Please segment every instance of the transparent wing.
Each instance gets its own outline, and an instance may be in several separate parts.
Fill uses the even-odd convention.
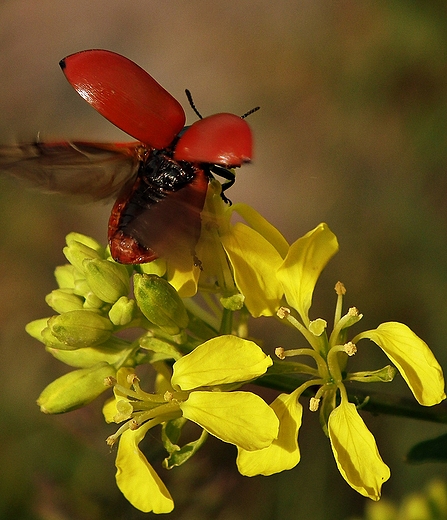
[[[133,183],[137,173],[141,148],[141,143],[116,143],[118,144],[79,142],[66,142],[46,143],[37,142],[12,146],[0,146],[0,172],[9,174],[27,182],[30,186],[47,193],[52,193],[69,196],[80,202],[89,202],[114,198],[129,184]]]

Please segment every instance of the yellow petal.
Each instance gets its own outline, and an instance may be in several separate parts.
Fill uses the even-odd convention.
[[[248,450],[257,450],[269,446],[278,435],[279,422],[273,410],[258,396],[249,392],[205,392],[197,391],[191,393],[187,400],[179,404],[184,417],[198,424],[211,434],[225,442],[234,444]]]
[[[380,457],[375,440],[358,413],[354,404],[342,400],[341,404],[331,412],[328,423],[329,435],[335,459],[340,473],[350,486],[362,495],[375,500],[379,500],[383,483],[390,478],[390,470]]]
[[[412,392],[419,403],[426,406],[430,406],[440,403],[446,396],[444,389],[444,381],[442,369],[426,343],[421,339],[406,325],[396,322],[382,323],[377,329],[359,333],[357,339],[368,338],[375,342],[385,353],[397,368],[409,386]]]
[[[116,462],[117,471],[116,476],[117,485],[128,501],[136,508],[144,512],[164,513],[168,513],[172,511],[174,506],[173,500],[167,488],[137,446],[144,436],[149,426],[144,425],[135,431],[129,430],[125,431],[121,436],[119,444]]]
[[[163,277],[167,270],[166,260],[160,258],[148,263],[139,265],[137,271],[146,274],[155,274],[161,277]]]
[[[231,231],[221,236],[222,244],[234,269],[234,277],[237,288],[245,296],[245,304],[252,316],[257,317],[275,315],[280,303],[283,293],[281,285],[276,279],[275,272],[282,262],[282,257],[271,243],[256,231],[242,223],[238,223],[231,227]]]
[[[278,270],[277,276],[282,284],[288,304],[299,312],[305,326],[309,324],[308,312],[311,305],[314,288],[321,272],[332,257],[338,250],[338,244],[336,236],[332,233],[326,224],[322,223],[292,244],[284,261]]]
[[[167,279],[172,286],[176,289],[180,297],[185,298],[194,296],[197,292],[197,286],[200,273],[199,267],[194,265],[194,260],[191,255],[188,259],[189,263],[182,267],[181,270],[177,265],[174,269],[171,264],[168,263],[167,275]]]
[[[110,423],[114,422],[114,418],[117,413],[116,403],[116,399],[114,398],[109,398],[104,404],[102,410],[106,423]]]
[[[267,241],[271,243],[283,258],[285,257],[288,251],[289,245],[281,233],[270,223],[252,207],[243,203],[237,203],[231,206],[231,210],[238,213],[247,223],[252,228],[262,235]]]
[[[184,356],[174,363],[171,384],[185,391],[205,386],[219,385],[237,382],[242,382],[254,379],[264,374],[269,366],[273,364],[271,358],[264,353],[260,347],[251,341],[230,335],[224,335],[212,339],[200,345],[190,353]]]
[[[107,400],[104,405],[102,411],[106,422],[109,423],[115,422],[115,417],[118,412],[117,406],[117,402],[126,398],[126,397],[121,391],[114,387],[113,389],[114,397]],[[127,379],[129,375],[134,374],[134,370],[130,368],[124,367],[121,367],[116,374],[117,383],[121,386],[130,390],[131,384]]]
[[[267,476],[272,474],[291,469],[299,463],[300,459],[300,453],[298,445],[298,433],[301,425],[303,409],[300,403],[297,401],[298,395],[296,391],[291,394],[282,394],[277,397],[270,406],[274,411],[280,422],[278,438],[274,440],[270,446],[261,450],[248,451],[238,447],[237,465],[240,473],[246,476],[254,476],[259,474]]]

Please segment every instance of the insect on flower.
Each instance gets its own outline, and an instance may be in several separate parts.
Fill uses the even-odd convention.
[[[222,192],[232,185],[235,179],[232,169],[252,159],[252,134],[245,118],[257,108],[240,117],[229,113],[221,113],[202,118],[193,103],[188,90],[187,95],[192,107],[200,119],[190,126],[185,126],[185,113],[179,102],[137,64],[118,54],[105,50],[86,50],[71,55],[61,60],[60,65],[68,81],[79,94],[104,117],[138,141],[129,143],[62,142],[48,143],[39,142],[14,146],[0,146],[0,169],[27,180],[46,192],[81,196],[90,200],[116,198],[109,221],[108,236],[112,257],[120,263],[135,264],[149,262],[159,257],[174,258],[179,254],[195,255],[194,249],[200,236],[201,218],[209,179],[216,173],[228,181],[223,185]],[[223,201],[229,201],[222,193]]]

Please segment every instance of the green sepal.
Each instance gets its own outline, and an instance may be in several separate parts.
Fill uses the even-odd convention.
[[[207,439],[208,434],[204,429],[198,439],[190,442],[181,447],[177,444],[183,425],[187,422],[183,417],[164,423],[162,430],[162,441],[165,448],[169,454],[169,456],[165,458],[162,464],[165,469],[171,469],[176,466],[180,466],[192,457],[197,452]]]
[[[377,382],[392,382],[397,372],[397,369],[391,365],[388,365],[380,369],[373,371],[365,371],[349,373],[346,378],[346,381],[356,381],[364,383]]]
[[[152,357],[152,361],[157,361],[171,359],[177,360],[181,358],[182,354],[178,350],[177,348],[170,343],[157,338],[155,338],[149,335],[143,335],[139,340],[139,344],[141,348],[152,351],[155,355]]]
[[[171,453],[176,449],[178,449],[173,446],[177,445],[180,438],[183,426],[188,422],[185,418],[181,417],[163,423],[161,439],[166,450]]]
[[[86,405],[92,401],[108,388],[103,381],[108,377],[113,377],[117,374],[115,368],[107,363],[100,363],[92,367],[75,370],[60,377],[51,383],[43,390],[38,399],[37,402],[42,412],[48,414],[57,414],[71,411]]]
[[[52,333],[51,329],[48,326],[48,321],[47,326],[41,331],[41,341],[46,345],[44,346],[63,350],[74,350],[80,347],[75,345],[73,346],[65,343],[56,338]],[[51,318],[48,319],[49,322]]]

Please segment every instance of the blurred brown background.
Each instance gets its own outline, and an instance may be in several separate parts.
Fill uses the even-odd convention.
[[[246,201],[264,214],[291,242],[324,220],[339,237],[341,251],[326,270],[317,289],[312,317],[332,318],[335,299],[332,287],[339,278],[349,288],[345,306],[356,305],[365,315],[361,329],[376,327],[381,321],[404,321],[428,342],[445,368],[447,359],[447,5],[440,1],[259,0],[196,1],[86,0],[4,0],[0,2],[0,143],[34,139],[62,139],[127,140],[126,136],[91,109],[68,85],[57,64],[67,54],[89,48],[106,48],[125,55],[146,69],[187,108],[184,89],[190,89],[203,115],[224,111],[240,114],[259,104],[263,109],[249,118],[256,144],[254,163],[238,172],[238,180],[230,195],[233,201]],[[43,297],[54,288],[53,267],[64,262],[61,252],[66,234],[74,229],[105,241],[109,206],[81,207],[25,190],[9,179],[0,179],[0,288],[1,385],[0,390],[0,518],[55,520],[139,519],[145,517],[128,505],[114,485],[114,458],[103,441],[114,429],[103,425],[99,404],[63,417],[42,416],[34,402],[40,390],[65,369],[24,333],[24,323],[50,314]],[[294,470],[272,477],[247,479],[236,474],[233,448],[212,440],[193,462],[164,476],[176,502],[174,519],[341,520],[363,511],[365,500],[349,488],[338,474],[327,440],[319,428],[317,416],[306,413],[300,439],[303,460]],[[402,460],[413,443],[446,431],[435,424],[365,414],[365,420],[378,438],[380,453],[392,469],[392,478],[384,487],[384,497],[396,499],[419,488],[431,475],[446,475],[444,465],[408,466]],[[386,359],[366,342],[355,360],[364,369],[384,366]],[[300,339],[279,329],[266,338],[267,347],[294,346]],[[265,337],[264,322],[260,319],[252,330]],[[408,390],[398,381],[392,387],[408,396]],[[190,109],[186,108],[189,122],[195,119]]]

